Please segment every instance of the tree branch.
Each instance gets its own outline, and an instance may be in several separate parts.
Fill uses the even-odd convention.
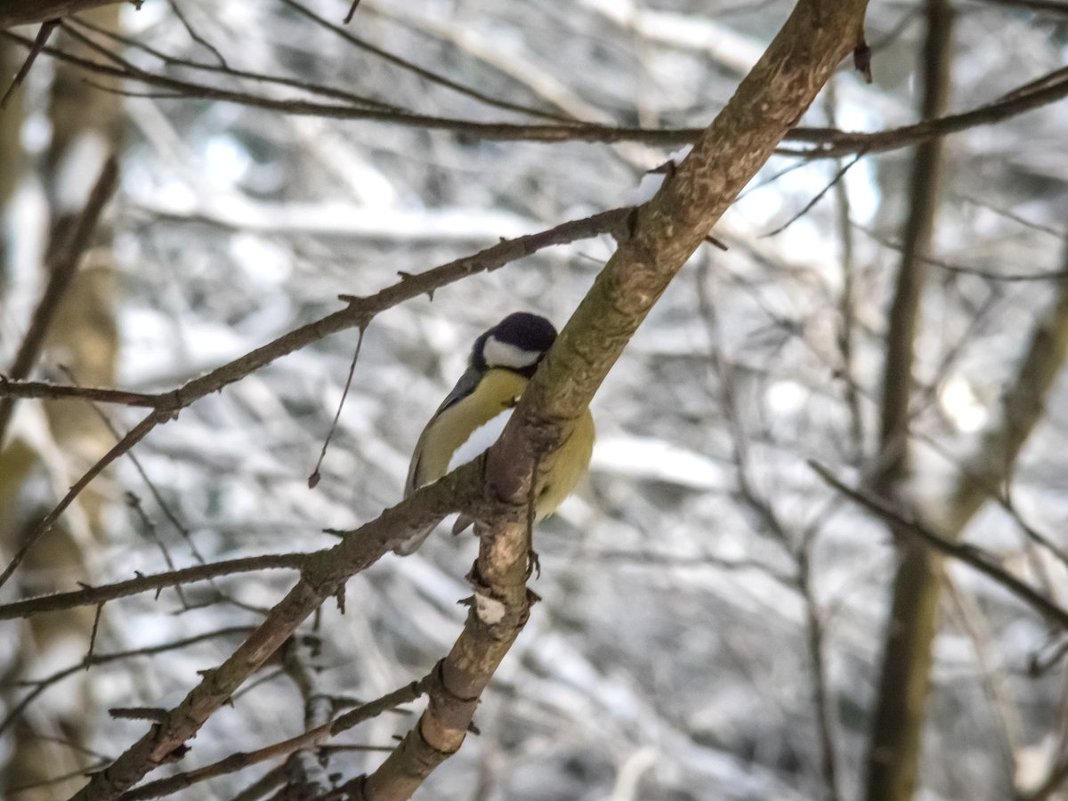
[[[49,280],[44,293],[31,319],[30,325],[17,353],[9,373],[11,378],[20,379],[28,376],[39,356],[56,311],[76,272],[83,254],[88,246],[104,206],[113,194],[117,184],[118,171],[116,159],[112,156],[106,160],[86,202],[84,209],[63,246],[59,248],[48,266]],[[0,443],[2,443],[14,406],[13,398],[0,396]]]
[[[281,357],[337,332],[355,327],[366,327],[375,315],[404,301],[426,294],[432,295],[436,289],[474,274],[496,270],[508,263],[548,247],[618,230],[630,214],[630,207],[602,212],[583,219],[571,221],[541,232],[503,241],[476,254],[458,259],[417,275],[403,274],[399,282],[368,297],[340,296],[349,304],[346,308],[286,333],[278,338],[171,391],[157,394],[153,412],[144,418],[84,474],[27,536],[0,576],[0,587],[8,580],[29,551],[92,480],[150,433],[156,426],[173,420],[179,411],[204,396],[217,391]],[[5,383],[0,381],[0,397],[5,393]]]
[[[587,142],[612,143],[631,141],[655,146],[676,147],[694,142],[704,129],[696,128],[659,129],[591,124],[586,122],[539,124],[484,122],[379,108],[368,108],[365,103],[324,103],[295,98],[276,98],[189,81],[144,70],[112,53],[110,59],[122,65],[103,64],[47,45],[42,51],[57,59],[78,65],[86,71],[133,80],[174,92],[179,96],[212,99],[294,115],[341,119],[357,119],[431,130],[451,131],[492,141]],[[834,158],[859,153],[872,154],[894,150],[984,125],[995,124],[1068,97],[1068,78],[1062,68],[1012,91],[998,99],[964,112],[878,132],[855,132],[800,126],[792,128],[782,139],[812,145],[806,148],[777,147],[777,154],[811,159]],[[342,92],[334,88],[304,86],[305,91],[336,97]],[[33,40],[1,30],[0,34],[30,49]],[[190,65],[221,72],[215,65]],[[277,77],[261,76],[261,80],[278,82]]]
[[[308,554],[270,554],[212,562],[157,574],[139,576],[133,579],[95,587],[87,587],[81,590],[37,596],[0,605],[0,620],[19,619],[33,615],[70,609],[82,606],[99,604],[129,596],[235,574],[274,569],[300,570]]]
[[[140,7],[142,0],[5,0],[0,6],[0,30],[19,25],[41,23],[68,15],[119,2],[128,2]]]
[[[957,542],[950,536],[939,533],[915,519],[902,513],[877,496],[862,490],[853,489],[837,479],[827,467],[809,460],[809,465],[825,482],[844,495],[875,514],[893,527],[895,531],[901,531],[913,535],[938,553],[951,557],[966,564],[992,579],[1048,621],[1068,630],[1068,611],[1050,600],[1001,567],[990,554],[977,547]]]
[[[654,198],[638,209],[630,236],[623,240],[564,329],[527,389],[498,442],[486,455],[484,492],[477,506],[463,510],[480,522],[480,555],[470,575],[476,589],[465,627],[441,667],[440,686],[431,688],[428,708],[400,745],[374,773],[349,783],[349,792],[368,801],[398,801],[409,798],[434,768],[460,748],[482,691],[526,621],[532,600],[525,586],[531,551],[526,512],[536,473],[549,468],[556,451],[567,438],[605,376],[651,308],[730,203],[774,151],[776,145],[846,55],[861,41],[865,2],[830,3],[801,1],[760,61]]]
[[[779,140],[845,56],[861,39],[865,2],[832,3],[802,0],[764,57],[657,196],[633,216],[632,229],[566,327],[514,413],[500,441],[485,457],[420,490],[325,553],[309,555],[300,581],[270,613],[255,633],[156,725],[76,795],[77,801],[110,801],[164,761],[194,735],[213,712],[279,647],[300,623],[354,573],[368,566],[409,533],[463,504],[481,521],[480,553],[472,576],[477,592],[464,630],[443,664],[427,710],[416,727],[364,785],[371,798],[406,798],[435,766],[461,745],[479,695],[527,618],[530,602],[525,585],[529,546],[525,513],[533,466],[548,465],[637,326],[734,197],[771,154]],[[346,324],[365,323],[374,310],[356,302],[343,312]],[[199,392],[219,378],[194,383]],[[490,478],[479,491],[483,466]],[[259,359],[257,350],[240,363]]]
[[[163,713],[146,734],[124,752],[108,767],[92,776],[88,784],[73,797],[76,801],[111,801],[130,788],[150,771],[171,760],[217,709],[224,704],[245,680],[259,669],[292,634],[303,621],[328,598],[337,594],[352,575],[365,569],[400,542],[457,509],[457,504],[477,494],[479,481],[478,464],[472,463],[462,467],[435,483],[419,490],[401,503],[385,511],[377,518],[352,532],[333,548],[305,555],[300,579],[285,597],[269,612],[262,623],[219,668],[206,672],[200,684],[193,688],[179,705]]]

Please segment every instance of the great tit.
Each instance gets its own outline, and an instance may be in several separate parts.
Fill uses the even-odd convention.
[[[467,369],[424,428],[415,447],[405,487],[405,498],[420,487],[435,481],[457,467],[473,460],[492,445],[499,436],[530,379],[558,335],[554,327],[545,317],[517,311],[475,339],[470,355]],[[572,491],[588,470],[594,438],[594,422],[587,409],[539,482],[535,504],[535,520],[540,520],[553,512]],[[400,556],[413,553],[433,530],[432,526],[417,533],[394,549]],[[462,516],[454,530],[455,534],[471,522]]]

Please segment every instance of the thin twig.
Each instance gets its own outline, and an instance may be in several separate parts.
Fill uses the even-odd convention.
[[[342,28],[330,22],[295,0],[281,0],[284,4],[311,20],[324,29],[330,31],[356,47],[434,84],[439,85],[490,106],[559,122],[568,122],[568,118],[543,110],[499,99],[415,64],[415,63],[376,46]]]
[[[90,659],[56,671],[40,679],[18,681],[17,686],[32,686],[30,692],[9,709],[6,716],[0,722],[0,734],[3,734],[33,701],[50,687],[66,678],[88,668],[126,659],[148,656],[184,648],[197,643],[220,637],[247,635],[251,629],[247,627],[228,627],[162,644],[117,652],[92,655]]]
[[[155,408],[160,402],[160,396],[156,394],[136,392],[118,389],[89,387],[70,385],[61,385],[43,381],[19,381],[0,373],[0,398],[48,399],[50,400],[72,398],[136,407]]]
[[[471,256],[463,257],[420,274],[403,274],[400,281],[368,297],[342,296],[348,307],[281,335],[272,341],[169,392],[160,393],[155,410],[143,419],[79,478],[65,495],[25,538],[0,577],[0,587],[8,580],[29,551],[96,476],[132,448],[159,425],[174,419],[178,412],[200,398],[217,391],[281,357],[335,333],[354,327],[366,327],[375,315],[398,304],[475,274],[496,270],[511,262],[548,247],[619,230],[633,211],[628,207],[604,212],[585,218],[564,223],[548,230],[503,241]]]
[[[156,574],[146,575],[120,582],[73,591],[38,596],[0,605],[0,620],[15,619],[46,612],[62,610],[109,601],[162,588],[207,580],[212,578],[248,572],[277,569],[300,570],[306,558],[307,554],[273,554],[224,560]]]
[[[784,223],[763,236],[771,237],[781,233],[810,212],[813,207],[825,196],[827,192],[839,185],[849,170],[866,154],[863,150],[854,156],[850,161],[841,166],[829,182],[807,203]]]
[[[66,241],[49,264],[49,280],[44,293],[31,319],[30,325],[8,373],[9,378],[22,379],[28,376],[39,356],[52,321],[77,269],[82,255],[88,246],[104,206],[108,201],[116,188],[118,172],[116,159],[112,156],[106,160],[92,189],[82,212]],[[14,399],[0,396],[0,442],[2,442],[13,410]]]
[[[51,35],[60,22],[56,19],[51,19],[42,23],[34,42],[23,63],[0,100],[0,111],[5,108],[10,98],[24,81],[37,57],[48,41]]]
[[[362,119],[430,130],[447,130],[495,141],[531,141],[550,142],[577,141],[609,143],[633,141],[660,146],[678,146],[691,143],[700,135],[700,128],[657,129],[572,123],[526,125],[498,122],[479,122],[470,120],[313,102],[296,99],[274,98],[216,87],[149,72],[133,66],[122,68],[105,65],[46,45],[45,53],[89,71],[124,78],[179,91],[188,96],[232,102],[247,106],[292,114],[340,119]],[[1068,79],[1057,80],[1047,85],[1040,79],[1031,83],[1042,87],[1004,100],[985,104],[965,112],[874,133],[856,133],[823,128],[797,127],[788,132],[784,140],[811,144],[809,148],[778,148],[775,153],[808,159],[833,158],[864,152],[871,154],[890,151],[977,127],[997,123],[1068,97]],[[26,47],[32,47],[32,41],[9,31],[0,31],[2,35]]]
[[[215,762],[200,768],[148,783],[117,797],[116,801],[143,801],[172,794],[209,779],[235,772],[265,761],[287,757],[296,752],[321,745],[328,739],[399,706],[415,700],[425,693],[426,679],[406,685],[375,700],[362,705],[329,722],[315,727],[295,736],[252,751],[235,753]]]
[[[169,4],[173,12],[192,39],[213,54],[222,68],[229,69],[229,65],[220,51],[197,32],[190,23],[181,10],[179,3],[175,0],[169,0]]]
[[[894,530],[914,535],[933,550],[962,562],[990,578],[1046,619],[1068,630],[1068,611],[1048,599],[1001,567],[989,553],[974,546],[955,542],[937,533],[911,517],[890,506],[880,498],[868,492],[850,487],[837,479],[828,467],[809,459],[808,464],[826,483],[847,497],[894,526]]]
[[[360,325],[358,339],[350,365],[343,390],[334,416],[323,443],[320,454],[313,470],[307,480],[309,488],[315,489],[320,480],[320,470],[331,440],[334,434],[346,399],[350,390],[355,370],[362,346],[366,327]]]

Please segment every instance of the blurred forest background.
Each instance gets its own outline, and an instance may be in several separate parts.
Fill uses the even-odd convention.
[[[1060,373],[1068,332],[1068,105],[1068,3],[997,0],[901,0],[868,7],[873,83],[846,64],[713,232],[728,250],[704,245],[655,308],[593,402],[599,437],[589,482],[537,531],[540,604],[483,698],[465,747],[428,779],[427,799],[1027,799],[1068,798],[1068,533],[1068,384]],[[145,415],[136,394],[168,391],[342,307],[338,293],[363,295],[498,242],[634,202],[641,177],[710,122],[786,18],[791,2],[364,0],[350,23],[340,0],[146,0],[141,8],[108,4],[49,25],[13,25],[0,35],[3,92],[37,41],[45,45],[0,114],[0,374],[0,528],[4,566],[77,479]],[[359,331],[321,337],[191,404],[89,484],[0,589],[0,797],[9,801],[66,798],[150,725],[109,708],[169,708],[240,643],[292,584],[292,572],[257,570],[45,613],[10,606],[20,599],[242,557],[320,550],[336,542],[323,528],[353,528],[398,501],[416,435],[462,370],[472,339],[512,310],[536,310],[563,326],[615,245],[605,236],[551,248],[382,311],[363,333],[354,375],[314,490],[307,485],[343,394]],[[409,559],[389,555],[347,584],[344,614],[332,601],[202,729],[185,756],[150,779],[188,772],[293,736],[337,711],[385,695],[427,674],[463,625],[474,539],[440,531]],[[296,788],[372,770],[413,722],[417,701],[291,756],[233,764],[150,794],[200,799],[328,797]],[[125,390],[128,400],[15,396],[16,379]],[[973,564],[943,559],[920,542],[916,519]],[[862,494],[868,508],[821,478],[818,468]],[[84,240],[94,184],[101,218]],[[108,197],[107,156],[117,158],[117,190]]]

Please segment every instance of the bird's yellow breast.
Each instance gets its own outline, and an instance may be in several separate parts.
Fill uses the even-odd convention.
[[[454,453],[478,429],[498,416],[509,412],[518,402],[528,382],[525,377],[507,369],[491,369],[486,372],[473,392],[442,411],[427,428],[418,447],[419,459],[413,477],[414,488],[435,481],[447,472]],[[543,467],[538,498],[535,505],[536,516],[539,520],[554,511],[573,490],[588,470],[595,433],[592,416],[587,409],[571,435],[555,455],[551,464]]]

